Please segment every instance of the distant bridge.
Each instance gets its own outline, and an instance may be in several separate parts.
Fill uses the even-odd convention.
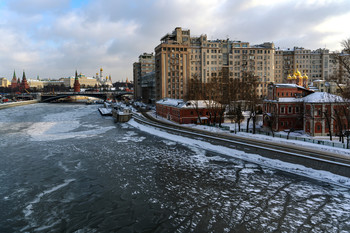
[[[109,99],[107,98],[113,99],[117,99],[121,97],[122,96],[129,95],[133,95],[133,93],[131,92],[57,92],[53,93],[46,93],[41,95],[41,102],[50,102],[63,98],[74,96],[85,96],[97,98],[105,100]]]

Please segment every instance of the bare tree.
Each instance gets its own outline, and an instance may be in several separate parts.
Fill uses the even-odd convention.
[[[212,124],[215,125],[217,119],[216,119],[219,114],[219,105],[218,100],[220,99],[220,95],[222,95],[220,87],[220,79],[216,76],[215,75],[210,78],[209,82],[205,84],[205,103],[207,107],[209,114],[209,119],[208,124]]]
[[[242,109],[241,102],[238,102],[238,100],[235,104],[234,111],[233,109],[232,113],[234,117],[235,124],[238,124],[238,131],[242,130],[241,129],[241,123],[243,119],[244,121],[244,117],[242,113]]]
[[[201,115],[200,105],[200,101],[202,101],[204,97],[204,93],[203,84],[201,80],[199,78],[197,74],[194,74],[188,83],[187,93],[184,99],[191,102],[189,102],[191,106],[195,111],[196,112],[199,124],[202,124]]]
[[[349,131],[350,127],[350,67],[350,38],[349,38],[342,41],[341,43],[343,50],[339,53],[335,53],[332,55],[336,68],[334,74],[330,77],[330,81],[335,82],[338,88],[340,94],[343,98],[343,103],[336,106],[333,111],[334,113],[334,119],[336,123],[336,129],[339,136],[339,140],[343,142],[344,140],[344,135],[345,131]]]
[[[258,111],[258,104],[260,100],[257,95],[256,90],[259,83],[257,77],[252,73],[254,72],[243,72],[243,74],[241,86],[241,96],[245,101],[246,99],[247,106],[247,110],[250,112],[249,116],[247,120],[247,125],[246,130],[248,133],[250,120],[254,121],[253,122],[253,134],[255,134],[256,128],[256,118]]]
[[[326,109],[323,113],[325,121],[326,121],[326,126],[327,126],[330,138],[330,141],[332,141],[332,125],[331,123],[333,118],[331,114],[331,109],[329,110],[330,109]]]
[[[270,130],[273,137],[274,137],[274,125],[275,127],[277,117],[276,116],[276,112],[275,112],[268,114],[264,115],[264,119],[267,125]]]

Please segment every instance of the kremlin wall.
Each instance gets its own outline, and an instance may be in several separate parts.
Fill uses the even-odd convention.
[[[15,70],[11,81],[4,77],[0,78],[0,87],[9,88],[17,91],[21,91],[26,90],[32,88],[41,89],[48,86],[63,86],[69,88],[74,88],[74,84],[77,77],[81,88],[99,88],[101,87],[109,89],[113,87],[111,75],[104,77],[103,74],[103,69],[101,68],[99,72],[93,77],[88,77],[81,73],[79,74],[76,73],[76,76],[72,76],[65,78],[61,78],[57,80],[41,79],[38,77],[35,79],[27,79],[24,70],[22,77],[23,78],[17,77]]]

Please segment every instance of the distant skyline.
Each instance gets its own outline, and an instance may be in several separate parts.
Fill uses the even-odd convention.
[[[104,77],[111,74],[113,82],[127,79],[132,80],[132,64],[138,60],[138,56],[144,52],[151,53],[160,42],[160,38],[167,33],[172,32],[175,27],[182,27],[191,30],[191,35],[207,34],[208,39],[225,39],[246,41],[252,44],[259,44],[265,42],[274,42],[276,47],[285,48],[302,47],[310,49],[325,48],[332,50],[341,50],[340,42],[345,39],[350,38],[350,28],[348,24],[350,20],[350,0],[210,0],[175,0],[171,1],[161,0],[58,0],[0,0],[0,77],[12,78],[14,68],[18,77],[25,70],[27,79],[36,77],[56,79],[74,75],[75,70],[91,77],[102,67],[104,71]]]

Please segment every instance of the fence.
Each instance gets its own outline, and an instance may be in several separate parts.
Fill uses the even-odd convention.
[[[289,136],[288,139],[295,140],[312,143],[322,145],[329,146],[337,148],[341,148],[346,149],[347,146],[346,143],[337,142],[327,141],[315,139],[306,138],[306,137]],[[256,130],[256,134],[264,135],[268,136],[272,136],[272,133],[270,132],[262,131],[258,129]],[[274,135],[275,138],[282,138],[287,139],[287,135],[276,133]],[[230,129],[230,127],[226,126],[222,126],[221,129],[229,131]],[[245,129],[241,129],[240,132],[246,132],[246,130]],[[252,129],[249,129],[248,132],[251,133],[252,133]]]

